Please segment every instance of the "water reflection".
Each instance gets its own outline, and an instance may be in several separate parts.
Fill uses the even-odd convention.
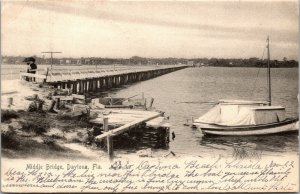
[[[244,136],[246,137],[240,136],[202,136],[200,141],[200,145],[209,148],[219,149],[232,148],[247,148],[248,150],[252,150],[272,152],[282,152],[291,151],[296,152],[298,149],[297,145],[298,139],[298,134],[296,131],[295,133],[281,134],[274,135],[256,136]]]
[[[167,150],[169,147],[169,136],[164,133],[158,132],[160,131],[156,129],[144,128],[143,129],[133,130],[135,131],[130,131],[120,135],[116,136],[113,138],[114,142],[113,141],[115,150],[116,149],[123,150],[130,150],[133,152],[144,149],[148,148],[159,149]]]

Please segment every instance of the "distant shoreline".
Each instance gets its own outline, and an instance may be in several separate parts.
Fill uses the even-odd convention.
[[[111,67],[116,66],[133,66],[131,67],[140,66],[155,66],[153,65],[147,64],[143,65],[133,64],[99,64],[95,65],[89,64],[53,64],[53,66],[59,67],[76,66],[81,67],[88,66],[86,67],[96,66],[100,68],[100,67],[104,67],[111,66]],[[190,66],[193,68],[212,67],[216,68],[220,67],[225,68],[223,67],[232,68],[268,68],[265,66],[226,66],[220,66],[208,65],[205,65],[201,66]],[[7,63],[3,63],[0,65],[11,66],[24,66],[25,68],[26,64],[25,63],[11,64]],[[282,66],[271,66],[271,68],[297,68],[300,66],[286,66],[280,65]],[[51,66],[51,64],[39,64],[37,63],[38,66]],[[158,66],[171,65],[169,64],[161,64]]]
[[[122,66],[124,65],[129,66],[151,66],[158,65],[156,66],[165,65],[184,65],[200,67],[202,66],[225,67],[267,67],[267,60],[255,57],[247,58],[246,59],[240,58],[177,58],[173,57],[165,58],[153,58],[134,56],[130,58],[112,58],[90,57],[74,58],[70,57],[56,58],[43,58],[34,56],[37,64],[51,64],[75,66],[91,65],[98,66],[107,66],[111,65]],[[298,61],[284,57],[281,60],[275,59],[270,60],[270,64],[271,68],[299,67]],[[7,64],[25,64],[21,61],[23,61],[25,57],[21,56],[2,56],[2,63]]]

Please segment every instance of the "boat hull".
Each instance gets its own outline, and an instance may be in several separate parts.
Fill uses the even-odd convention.
[[[233,136],[239,136],[260,135],[275,134],[279,133],[296,132],[299,130],[299,123],[298,119],[288,119],[286,120],[281,122],[269,124],[250,126],[252,125],[246,126],[225,126],[214,124],[195,123],[194,125],[205,135],[212,135]]]

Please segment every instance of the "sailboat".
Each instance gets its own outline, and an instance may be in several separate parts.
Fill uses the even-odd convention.
[[[198,128],[205,135],[239,136],[256,135],[264,135],[281,133],[292,132],[298,132],[299,124],[298,118],[285,118],[285,108],[282,106],[271,106],[271,90],[270,59],[269,38],[268,36],[267,41],[268,61],[267,59],[268,69],[268,101],[256,101],[234,100],[220,100],[214,107],[201,117],[193,121],[193,126]]]

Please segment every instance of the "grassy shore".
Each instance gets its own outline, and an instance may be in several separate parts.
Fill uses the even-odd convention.
[[[29,157],[54,158],[64,158],[77,157],[81,158],[98,157],[99,153],[95,154],[87,153],[84,148],[88,146],[91,148],[96,147],[93,141],[93,134],[91,134],[91,130],[93,127],[83,115],[81,116],[72,118],[61,114],[50,113],[46,110],[50,107],[49,93],[53,93],[54,89],[49,88],[36,84],[19,81],[12,81],[8,80],[1,83],[9,87],[5,87],[2,91],[3,94],[1,100],[1,119],[2,125],[1,136],[2,156],[10,158],[25,158]],[[45,102],[42,109],[43,110],[29,111],[28,107],[32,102],[30,99],[33,95],[37,95],[39,99]],[[8,106],[8,98],[13,98],[13,105]],[[72,149],[72,145],[76,144],[75,149]],[[96,151],[101,153],[101,150]]]

